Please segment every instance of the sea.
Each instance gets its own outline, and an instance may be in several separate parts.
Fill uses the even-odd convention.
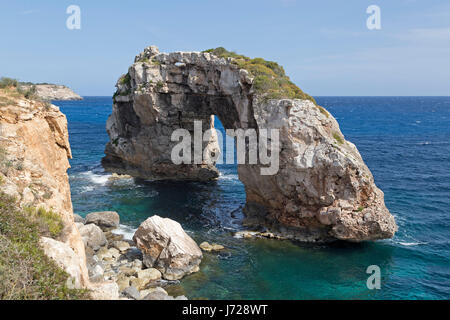
[[[393,239],[361,243],[336,242],[331,244],[313,244],[267,239],[244,239],[233,236],[236,231],[242,230],[243,208],[245,201],[244,187],[238,178],[236,165],[229,164],[217,165],[221,175],[216,182],[178,182],[125,179],[111,181],[100,163],[108,137],[105,128],[106,121],[112,110],[112,97],[90,97],[80,101],[53,101],[67,117],[73,158],[70,162],[69,175],[74,212],[84,217],[88,212],[111,210],[120,213],[121,225],[117,232],[130,239],[138,226],[150,216],[157,215],[178,221],[192,238],[199,243],[205,241],[223,244],[227,249],[217,253],[205,253],[199,271],[168,287],[169,293],[176,295],[184,294],[190,299],[450,299],[450,97],[315,97],[318,104],[326,108],[337,120],[346,139],[354,143],[374,176],[376,185],[384,191],[386,205],[397,221],[399,229]],[[370,266],[380,267],[379,289],[367,284],[374,283]],[[216,129],[224,130],[216,118]]]

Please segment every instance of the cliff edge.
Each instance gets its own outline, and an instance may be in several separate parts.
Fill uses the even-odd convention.
[[[32,90],[36,96],[43,100],[49,101],[54,100],[82,100],[83,98],[79,95],[69,88],[63,85],[49,84],[34,84],[22,83],[18,86],[24,91],[28,91]]]

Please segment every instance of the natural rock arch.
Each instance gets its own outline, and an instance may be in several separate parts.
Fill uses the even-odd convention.
[[[269,99],[264,91],[257,92],[254,78],[232,58],[220,58],[207,52],[185,52],[161,53],[153,45],[138,55],[127,73],[119,79],[114,97],[113,112],[107,122],[107,130],[110,137],[102,163],[106,170],[148,179],[178,179],[207,180],[216,178],[219,174],[213,163],[206,159],[200,164],[187,164],[175,165],[171,160],[171,151],[176,142],[170,141],[173,130],[180,128],[193,132],[194,120],[202,120],[204,131],[214,126],[212,115],[216,115],[227,129],[278,129],[280,133],[280,167],[277,174],[264,176],[260,174],[261,165],[238,165],[239,178],[246,187],[246,225],[265,227],[276,234],[305,241],[324,241],[336,239],[355,241],[372,240],[392,237],[397,229],[394,219],[385,206],[383,193],[375,186],[372,175],[353,144],[345,140],[335,119],[305,94],[306,99]],[[202,146],[210,152],[216,152],[218,147],[216,138],[213,134]],[[282,68],[277,65],[277,74],[284,74]]]

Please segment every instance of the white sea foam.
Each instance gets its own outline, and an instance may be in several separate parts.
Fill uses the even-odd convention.
[[[102,175],[93,173],[92,171],[89,171],[81,173],[81,175],[86,176],[92,182],[96,184],[102,185],[106,185],[106,184],[111,176],[110,174],[104,174]]]
[[[94,187],[90,185],[86,186],[81,187],[80,193],[82,193],[89,192],[94,190]]]
[[[399,244],[405,246],[414,246],[426,244],[428,243],[422,242],[396,242]]]
[[[219,179],[224,180],[239,180],[239,178],[237,174],[224,174],[220,173],[219,178]]]
[[[115,234],[119,234],[124,236],[124,239],[131,240],[132,240],[132,238],[137,229],[132,227],[120,224],[118,228],[112,231]]]

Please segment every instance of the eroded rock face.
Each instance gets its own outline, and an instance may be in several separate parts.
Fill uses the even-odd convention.
[[[365,164],[355,146],[344,139],[337,122],[327,111],[308,100],[291,99],[269,100],[254,92],[252,79],[247,71],[239,68],[231,59],[218,58],[206,52],[184,52],[160,53],[156,47],[148,47],[138,56],[126,75],[118,81],[112,113],[106,125],[110,140],[106,147],[103,165],[109,171],[150,179],[181,179],[208,180],[216,178],[217,174],[212,157],[205,157],[202,163],[176,165],[171,162],[171,151],[178,141],[170,141],[173,130],[181,128],[193,133],[194,120],[202,120],[204,130],[214,127],[210,115],[217,115],[226,129],[279,129],[280,140],[279,170],[273,175],[261,175],[262,164],[238,166],[239,177],[245,186],[247,197],[245,212],[247,216],[245,223],[250,226],[268,228],[274,235],[306,241],[328,241],[338,239],[352,241],[374,240],[392,237],[397,229],[394,219],[385,206],[382,191],[375,186],[372,174]],[[202,143],[207,156],[218,152],[217,140],[212,136]]]
[[[113,229],[118,227],[120,222],[120,217],[118,213],[113,211],[105,211],[101,212],[96,212],[90,213],[86,216],[85,221],[86,225],[90,224],[94,224],[101,228],[102,230],[106,231],[110,229]]]
[[[68,159],[72,157],[68,138],[67,121],[65,116],[56,106],[29,99],[13,93],[13,89],[1,89],[0,97],[8,102],[0,105],[0,141],[2,168],[0,172],[0,178],[2,182],[2,191],[16,198],[19,206],[41,207],[59,214],[64,222],[64,228],[60,240],[71,247],[79,258],[80,265],[76,268],[81,270],[81,283],[85,286],[88,282],[88,275],[85,260],[84,244],[74,222],[67,170],[70,166]]]
[[[218,115],[226,128],[245,128],[256,125],[252,114],[252,105],[248,73],[244,71],[240,72],[238,68],[225,59],[219,59],[207,53],[190,52],[158,53],[157,47],[148,47],[146,51],[137,57],[135,63],[130,67],[127,75],[122,77],[117,84],[118,89],[114,98],[113,111],[107,122],[107,129],[110,139],[105,151],[106,156],[102,162],[106,170],[118,173],[125,173],[137,177],[152,179],[169,179],[210,180],[219,177],[212,155],[220,153],[217,137],[213,134],[201,145],[207,157],[196,164],[188,164],[174,165],[171,159],[171,153],[176,142],[171,142],[171,135],[175,129],[186,129],[194,136],[194,120],[201,120],[203,132],[214,127],[212,114]]]
[[[173,220],[166,218],[162,218],[156,215],[149,218],[143,222],[135,233],[133,237],[137,247],[142,251],[144,264],[149,268],[157,268],[166,280],[176,280],[180,279],[185,275],[198,271],[202,256],[202,252],[194,240],[187,235],[179,223]]]
[[[238,170],[240,179],[245,185],[247,200],[245,211],[247,215],[246,222],[250,226],[266,225],[273,232],[281,234],[285,237],[309,241],[323,241],[337,239],[355,241],[383,239],[392,237],[397,229],[394,218],[385,206],[383,192],[375,186],[373,177],[354,144],[344,139],[337,122],[327,111],[306,100],[289,100],[272,100],[255,104],[254,115],[259,128],[275,128],[280,130],[280,169],[276,175],[260,176],[258,166],[239,165]]]

